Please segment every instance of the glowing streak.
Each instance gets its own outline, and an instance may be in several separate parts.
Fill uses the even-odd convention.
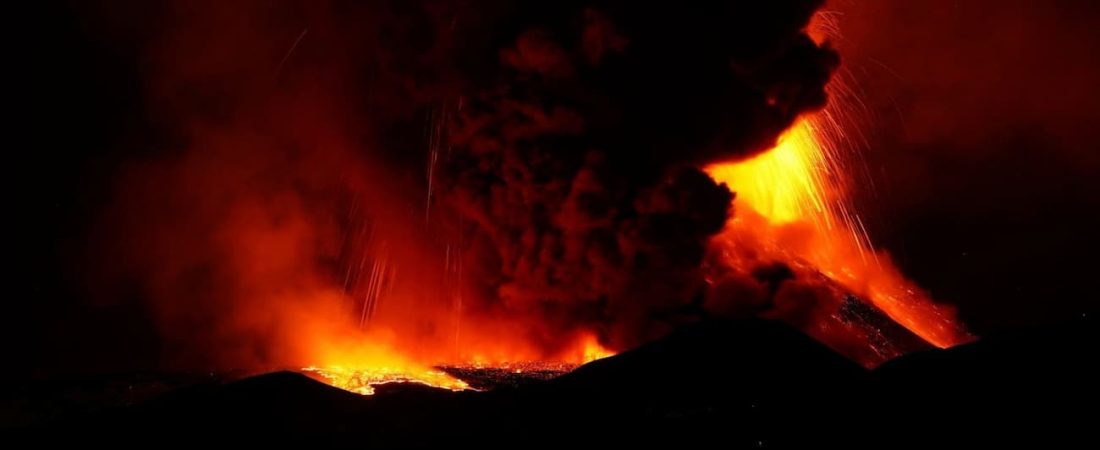
[[[275,78],[278,79],[278,77],[281,72],[283,67],[289,59],[295,50],[301,42],[308,32],[308,28],[304,28],[300,34],[297,37],[291,46],[280,61],[276,68],[275,73]]]

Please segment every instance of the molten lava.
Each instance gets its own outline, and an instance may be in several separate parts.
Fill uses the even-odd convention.
[[[508,350],[516,347],[498,348],[484,346],[475,349],[478,353],[464,356],[460,360],[433,358],[435,366],[418,363],[392,349],[363,343],[339,348],[354,349],[350,351],[332,351],[332,346],[321,352],[319,358],[323,362],[300,369],[305,373],[338,388],[364,395],[374,395],[375,386],[392,383],[412,383],[456,391],[477,389],[466,382],[451,375],[446,369],[459,372],[486,370],[510,372],[520,374],[527,372],[547,372],[555,375],[567,372],[586,363],[616,354],[602,345],[594,335],[582,334],[567,351],[549,358],[532,359],[531,353],[517,353]],[[365,336],[364,342],[371,342]]]
[[[304,372],[318,375],[321,379],[333,386],[349,391],[364,395],[372,395],[376,392],[373,386],[390,383],[414,383],[456,391],[470,389],[466,383],[438,370],[381,367],[365,366],[361,368],[339,366],[311,367],[302,368]]]

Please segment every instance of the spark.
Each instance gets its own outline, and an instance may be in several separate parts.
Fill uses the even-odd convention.
[[[306,35],[308,31],[308,27],[303,29],[301,33],[300,33],[292,44],[279,63],[275,71],[275,78],[278,79],[283,67],[289,59],[295,50]]]

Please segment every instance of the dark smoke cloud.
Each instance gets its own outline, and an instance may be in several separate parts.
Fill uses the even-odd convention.
[[[706,242],[728,219],[733,194],[700,171],[700,164],[749,156],[768,147],[799,113],[824,105],[824,86],[838,62],[835,52],[817,46],[801,32],[820,1],[778,2],[723,2],[688,6],[672,2],[564,2],[516,9],[503,32],[489,40],[499,47],[497,63],[484,76],[491,80],[478,93],[463,97],[451,127],[447,201],[475,223],[469,257],[483,275],[475,287],[486,308],[523,318],[540,317],[535,333],[553,336],[577,327],[596,328],[614,347],[627,347],[654,336],[698,313],[705,284],[701,268]]]

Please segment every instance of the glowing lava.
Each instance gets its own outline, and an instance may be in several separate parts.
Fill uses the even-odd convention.
[[[323,359],[328,363],[302,368],[301,370],[333,386],[363,395],[375,395],[375,386],[393,383],[412,383],[454,391],[475,389],[465,382],[436,367],[416,363],[395,353],[391,350],[380,346],[365,346],[353,352],[328,352]],[[601,345],[594,334],[581,334],[568,351],[547,360],[528,360],[517,358],[504,358],[497,354],[495,358],[472,357],[462,361],[439,361],[440,367],[450,367],[465,370],[488,369],[520,373],[535,371],[547,371],[559,374],[567,372],[589,362],[611,356],[616,353]]]
[[[369,367],[347,367],[346,366],[307,367],[302,369],[306,373],[316,374],[325,381],[335,387],[364,395],[373,395],[375,391],[374,386],[390,383],[415,383],[455,391],[471,389],[466,383],[438,370],[428,369],[411,370],[407,368]]]

